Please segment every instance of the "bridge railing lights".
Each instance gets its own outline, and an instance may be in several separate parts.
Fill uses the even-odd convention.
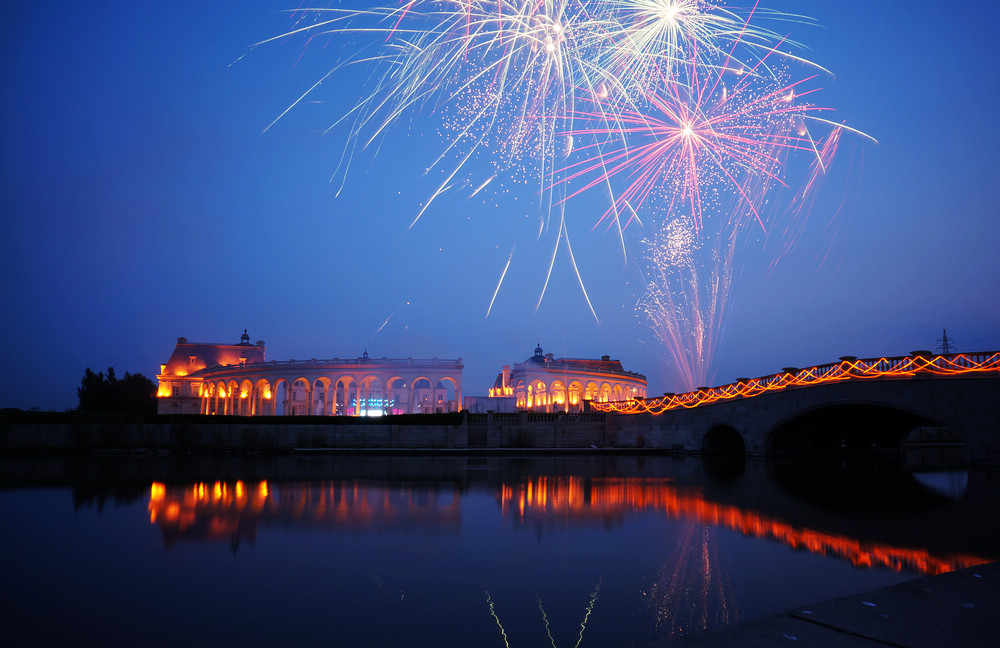
[[[647,413],[659,414],[671,409],[696,407],[719,401],[756,396],[767,392],[793,387],[803,387],[841,381],[915,377],[919,375],[945,377],[974,373],[1000,372],[1000,351],[937,355],[927,351],[915,351],[907,356],[859,359],[854,356],[841,356],[838,362],[806,368],[786,367],[779,373],[754,379],[742,378],[733,383],[716,387],[699,387],[695,391],[679,394],[667,392],[660,398],[637,398],[629,401],[595,402],[592,406],[595,410],[625,413]]]

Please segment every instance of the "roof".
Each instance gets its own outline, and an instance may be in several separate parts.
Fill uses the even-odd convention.
[[[184,376],[204,368],[219,365],[236,365],[244,363],[264,362],[264,346],[262,342],[252,345],[248,343],[234,344],[204,343],[190,343],[181,336],[170,358],[165,365],[160,375]]]

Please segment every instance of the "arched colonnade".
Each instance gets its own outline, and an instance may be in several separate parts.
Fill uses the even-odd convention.
[[[536,377],[528,381],[518,380],[512,386],[518,409],[528,409],[547,412],[582,412],[584,401],[598,402],[621,401],[645,396],[645,385],[632,381],[618,381],[578,379],[551,379],[547,381]]]
[[[460,411],[462,407],[462,360],[378,359],[361,358],[356,360],[270,362],[211,368],[201,371],[200,414],[256,416],[295,415],[372,415]]]

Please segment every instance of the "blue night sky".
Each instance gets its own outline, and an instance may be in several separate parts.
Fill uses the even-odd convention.
[[[409,114],[390,128],[377,155],[359,153],[338,197],[333,177],[345,145],[344,130],[324,131],[362,92],[368,70],[339,73],[267,131],[266,127],[341,57],[342,40],[297,38],[250,48],[295,26],[288,13],[300,0],[59,3],[51,6],[14,0],[0,7],[3,95],[2,331],[6,361],[0,407],[75,408],[76,390],[85,367],[155,375],[181,335],[192,341],[236,343],[243,332],[267,342],[266,358],[278,360],[361,356],[464,358],[464,394],[484,394],[502,365],[525,360],[538,342],[557,357],[612,357],[648,377],[650,394],[678,389],[671,365],[634,310],[641,282],[633,257],[625,263],[615,234],[591,227],[602,210],[600,195],[567,204],[567,221],[576,260],[600,323],[592,317],[563,248],[541,305],[535,309],[557,232],[539,232],[532,190],[444,193],[411,229],[410,224],[441,179],[441,171],[423,172],[443,148],[435,114]],[[771,255],[752,241],[736,253],[735,281],[723,338],[716,349],[715,383],[855,356],[903,355],[914,349],[934,349],[944,327],[961,352],[1000,348],[1000,225],[996,204],[1000,123],[997,119],[1000,5],[964,2],[960,10],[923,0],[904,2],[773,0],[764,6],[814,17],[818,26],[791,23],[781,28],[809,49],[807,56],[837,75],[822,80],[817,103],[837,109],[831,117],[876,137],[878,145],[846,137],[837,161],[842,174],[826,181],[797,245],[768,273]],[[513,248],[510,268],[488,318],[490,299]],[[830,215],[843,204],[844,212],[829,226]]]

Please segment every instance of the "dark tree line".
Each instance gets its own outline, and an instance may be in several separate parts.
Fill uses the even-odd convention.
[[[156,385],[142,374],[126,372],[123,378],[117,378],[113,367],[109,367],[106,375],[102,372],[94,373],[88,366],[77,391],[79,400],[78,410],[82,412],[143,414],[156,414]]]

